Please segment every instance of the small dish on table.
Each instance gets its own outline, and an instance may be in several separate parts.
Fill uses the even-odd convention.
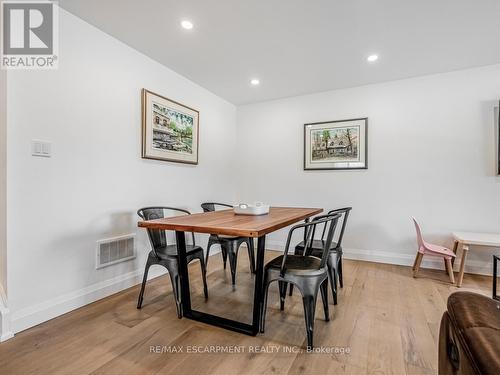
[[[238,215],[249,215],[254,216],[265,215],[269,213],[269,208],[271,207],[260,202],[257,202],[253,204],[254,205],[243,203],[238,204],[240,205],[235,205],[233,208],[235,214]]]

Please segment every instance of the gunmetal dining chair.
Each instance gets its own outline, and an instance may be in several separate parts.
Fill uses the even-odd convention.
[[[337,305],[337,278],[341,288],[343,288],[342,256],[343,252],[342,247],[342,241],[346,226],[348,217],[352,207],[347,207],[345,208],[335,209],[328,212],[328,214],[340,214],[341,216],[342,224],[341,229],[336,242],[332,241],[327,263],[330,283],[333,297],[334,305]],[[315,239],[311,245],[312,251],[312,255],[320,256],[324,245],[325,229],[324,227],[321,239],[316,240]],[[304,253],[304,249],[306,237],[306,233],[304,231],[304,240],[295,246],[295,255],[301,255]],[[293,292],[293,285],[290,285],[290,297]]]
[[[149,268],[153,265],[160,265],[167,268],[171,281],[177,309],[178,318],[182,318],[182,312],[180,282],[178,268],[178,256],[176,244],[167,244],[167,234],[165,230],[151,229],[147,229],[150,242],[152,249],[148,256],[137,306],[139,310],[142,306],[143,299]],[[192,245],[186,244],[186,254],[188,263],[196,259],[200,260],[204,289],[204,296],[208,299],[208,291],[206,277],[206,265],[204,260],[202,247],[196,245],[195,240],[194,233],[192,233]],[[180,212],[190,215],[189,211],[180,208],[164,207],[146,207],[138,210],[137,213],[143,220],[152,220],[167,217],[165,213],[169,211]]]
[[[225,270],[228,256],[229,260],[232,280],[232,285],[235,286],[235,280],[237,264],[237,257],[239,248],[242,243],[246,243],[247,244],[249,259],[251,273],[255,273],[255,260],[253,239],[248,237],[239,237],[211,234],[210,234],[206,254],[205,264],[208,264],[209,254],[211,246],[215,244],[220,244],[223,260],[224,268]],[[211,212],[216,211],[219,207],[224,208],[234,208],[230,205],[221,203],[208,202],[206,203],[202,203],[201,206],[204,212]]]
[[[318,291],[320,289],[324,308],[325,320],[329,321],[328,293],[327,291],[328,277],[327,262],[334,233],[341,214],[326,214],[314,218],[309,222],[293,226],[289,232],[286,244],[284,255],[279,256],[266,264],[264,272],[264,294],[261,313],[260,330],[264,334],[269,285],[274,281],[278,281],[280,296],[280,310],[284,310],[285,295],[288,284],[295,285],[302,294],[306,328],[308,348],[313,348],[313,335],[315,312]],[[303,228],[306,232],[305,250],[303,255],[288,255],[291,238],[294,231]],[[315,236],[317,225],[324,225],[327,236],[324,245],[321,258],[311,255],[311,245]]]

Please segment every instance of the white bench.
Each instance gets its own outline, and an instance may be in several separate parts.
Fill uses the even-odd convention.
[[[453,250],[456,254],[460,245],[462,249],[462,255],[459,272],[456,284],[457,287],[460,287],[462,283],[464,272],[465,263],[470,244],[471,245],[480,246],[496,247],[500,248],[500,234],[485,233],[463,232],[453,232],[453,236],[455,241]]]

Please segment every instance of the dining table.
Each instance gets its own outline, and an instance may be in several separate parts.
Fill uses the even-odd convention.
[[[175,235],[178,255],[181,296],[182,316],[186,318],[245,334],[255,336],[259,331],[259,325],[263,292],[264,259],[266,235],[323,212],[322,208],[274,207],[270,207],[268,214],[256,216],[235,214],[232,209],[172,217],[138,222],[138,227],[170,231],[175,231]],[[190,287],[186,254],[186,241],[185,232],[248,237],[257,239],[257,245],[252,318],[251,324],[200,311],[194,310],[191,305]]]

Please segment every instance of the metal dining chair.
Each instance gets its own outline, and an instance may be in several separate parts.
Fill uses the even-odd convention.
[[[167,244],[167,234],[165,230],[151,229],[147,229],[150,242],[152,249],[148,256],[145,268],[141,289],[139,295],[137,307],[139,310],[142,306],[143,299],[149,268],[153,265],[160,265],[167,268],[171,281],[176,304],[178,317],[182,318],[182,312],[180,283],[178,267],[179,266],[177,248],[177,244]],[[206,266],[202,247],[196,245],[195,240],[194,233],[191,233],[192,237],[192,245],[186,244],[186,248],[187,264],[196,259],[200,260],[203,281],[205,298],[208,298],[208,291],[206,277]],[[169,211],[180,212],[190,215],[189,211],[180,208],[164,207],[146,207],[138,210],[137,213],[143,220],[151,220],[169,217],[164,214]]]
[[[341,216],[342,224],[340,232],[336,241],[332,241],[327,263],[328,267],[329,277],[333,298],[334,305],[337,305],[337,280],[338,280],[340,287],[343,288],[342,254],[343,254],[342,245],[342,241],[346,226],[348,217],[352,207],[347,207],[345,208],[335,209],[328,212],[328,214],[340,214]],[[312,255],[320,256],[324,245],[325,229],[324,227],[321,239],[314,240],[311,245],[312,251]],[[304,253],[304,249],[306,237],[306,233],[304,231],[304,240],[295,246],[295,255],[301,255]],[[290,285],[290,290],[289,295],[292,296],[293,290],[293,285]]]
[[[328,275],[327,262],[332,241],[340,214],[326,214],[314,218],[309,222],[293,226],[289,232],[286,244],[284,255],[279,256],[266,264],[264,272],[264,294],[261,313],[260,330],[264,334],[268,294],[270,284],[274,281],[278,281],[280,297],[280,310],[284,310],[285,295],[288,284],[295,285],[302,294],[306,328],[308,348],[313,348],[313,333],[316,303],[318,291],[320,289],[324,308],[325,320],[329,322],[329,314],[327,284]],[[305,251],[303,255],[288,255],[291,238],[294,231],[302,228],[306,231]],[[317,225],[324,225],[326,233],[326,238],[321,258],[311,255],[311,245],[315,236]]]
[[[224,268],[225,270],[228,256],[229,260],[232,280],[232,285],[235,286],[235,280],[237,264],[237,257],[239,248],[242,243],[246,243],[247,244],[249,259],[251,273],[255,274],[255,260],[253,239],[248,237],[239,237],[211,234],[210,234],[206,254],[205,263],[208,264],[209,254],[211,246],[215,244],[220,244],[223,260]],[[231,205],[220,203],[207,202],[207,203],[200,204],[204,212],[211,212],[216,211],[219,207],[226,208],[234,208]]]

